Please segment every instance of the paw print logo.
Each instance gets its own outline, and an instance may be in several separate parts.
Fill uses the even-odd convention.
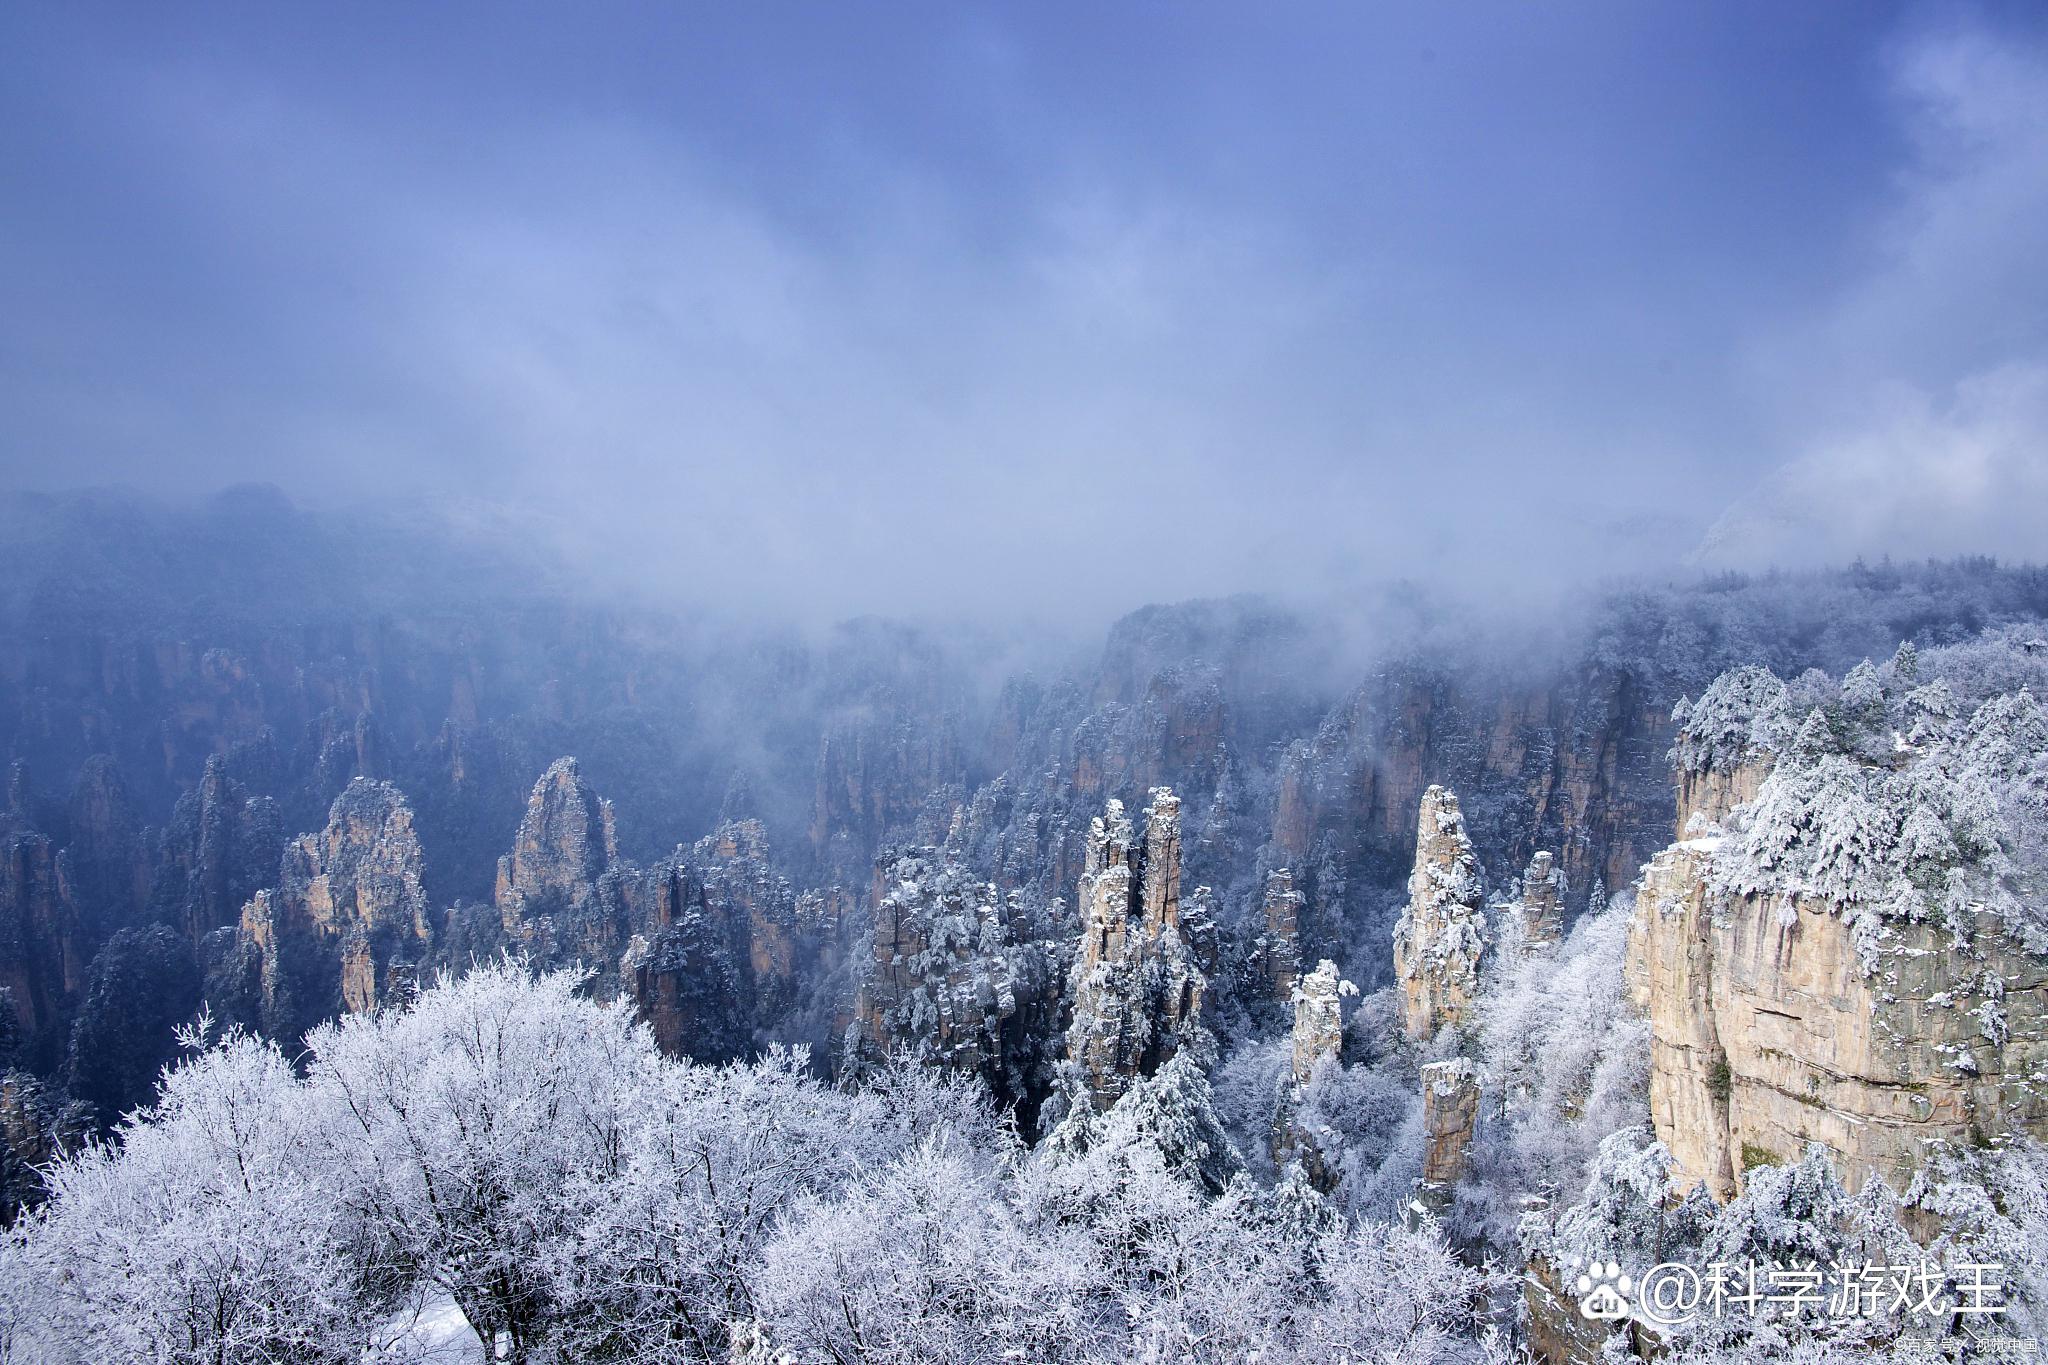
[[[1579,1306],[1583,1317],[1596,1320],[1619,1320],[1627,1317],[1630,1311],[1627,1297],[1633,1289],[1633,1283],[1616,1262],[1595,1260],[1585,1272],[1577,1276],[1575,1286],[1580,1297]]]

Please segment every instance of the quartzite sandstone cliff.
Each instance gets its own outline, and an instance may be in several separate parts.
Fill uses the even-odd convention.
[[[1679,743],[1682,837],[1645,868],[1629,945],[1629,986],[1652,1024],[1651,1107],[1656,1130],[1689,1178],[1724,1199],[1739,1191],[1751,1166],[1794,1159],[1809,1141],[1823,1144],[1852,1188],[1877,1175],[1904,1192],[1937,1143],[1971,1144],[2017,1130],[2048,1136],[2048,956],[2027,949],[2011,922],[1971,892],[1972,857],[1957,850],[1964,815],[1936,816],[1918,796],[1965,805],[1972,764],[2007,749],[2039,753],[2044,728],[2031,700],[1996,699],[1947,741],[1912,747],[1880,721],[1862,751],[1846,706],[1798,720],[1776,680],[1755,670],[1724,680],[1701,701]],[[1921,914],[1912,879],[1929,880],[1958,889],[1947,909]],[[1718,743],[1710,728],[1730,719],[1742,743]]]

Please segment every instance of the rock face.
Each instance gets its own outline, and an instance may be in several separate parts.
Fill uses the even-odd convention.
[[[32,1061],[43,1062],[66,1010],[84,986],[93,945],[77,905],[67,859],[46,836],[31,829],[0,827],[0,985],[12,998],[16,1021],[27,1042],[25,1050]]]
[[[232,954],[215,971],[221,985],[209,993],[250,1007],[264,1032],[291,1041],[322,1019],[343,1011],[365,1011],[404,997],[417,987],[419,969],[432,956],[434,937],[421,881],[421,851],[406,798],[388,783],[357,779],[334,801],[324,830],[300,836],[285,847],[278,886],[258,893],[242,911]]]
[[[2048,745],[2048,719],[2027,691],[1990,696],[1965,720],[1944,683],[1920,687],[1904,650],[1891,666],[1853,669],[1837,692],[1818,674],[1788,686],[1760,668],[1727,674],[1679,713],[1680,839],[1645,868],[1628,945],[1628,987],[1652,1026],[1650,1097],[1654,1127],[1688,1178],[1723,1200],[1741,1191],[1750,1167],[1796,1159],[1806,1143],[1821,1143],[1852,1190],[1875,1176],[1903,1191],[1934,1148],[2018,1131],[2048,1137],[2048,931],[2014,887],[2026,883],[2008,851],[2032,836],[2023,792]]]
[[[227,766],[218,755],[209,758],[197,787],[180,797],[160,842],[160,861],[150,899],[154,916],[177,927],[197,953],[207,933],[235,922],[241,907],[277,875],[283,844],[274,801],[255,797],[227,774]]]
[[[494,899],[507,941],[544,966],[580,962],[607,976],[607,986],[617,984],[611,972],[625,949],[629,933],[615,869],[619,857],[611,805],[584,784],[574,757],[556,760],[534,785],[511,852],[500,859]]]
[[[1276,1001],[1288,1001],[1296,998],[1296,981],[1300,974],[1301,960],[1299,943],[1300,917],[1305,897],[1295,888],[1291,872],[1283,868],[1268,874],[1261,905],[1264,931],[1258,943],[1259,967]]]
[[[1457,1058],[1425,1065],[1421,1070],[1423,1105],[1424,1151],[1421,1178],[1422,1189],[1431,1192],[1423,1202],[1439,1196],[1447,1206],[1449,1189],[1465,1174],[1479,1111],[1480,1089],[1478,1068],[1470,1059]]]
[[[975,881],[964,867],[942,849],[926,848],[905,853],[877,866],[872,963],[855,1006],[854,1036],[860,1050],[874,1055],[903,1050],[945,1067],[986,1075],[999,1094],[1003,1093],[1006,1024],[1019,1012],[1018,983],[1011,964],[1015,947],[993,883]]]
[[[1486,942],[1480,873],[1455,795],[1434,785],[1422,794],[1414,871],[1409,880],[1409,902],[1394,931],[1394,971],[1402,994],[1404,1033],[1415,1042],[1433,1038],[1441,1028],[1465,1023],[1479,988],[1479,966]]]
[[[1557,946],[1563,935],[1562,895],[1563,891],[1563,873],[1555,866],[1551,852],[1539,851],[1533,857],[1521,880],[1521,916],[1524,933],[1522,947],[1525,952],[1541,951]]]
[[[852,694],[835,693],[827,703],[815,753],[808,834],[814,874],[851,885],[866,881],[885,842],[904,837],[931,793],[964,783],[967,775],[962,730],[965,699],[942,654],[927,636],[900,626],[865,619],[838,627],[829,641],[826,666]]]
[[[1297,1084],[1306,1083],[1320,1060],[1337,1057],[1342,1045],[1342,993],[1347,983],[1340,982],[1335,964],[1324,958],[1314,972],[1301,977],[1293,991],[1294,1021],[1292,1032],[1292,1074]]]
[[[1943,928],[1929,924],[1896,926],[1896,964],[1886,976],[1865,975],[1849,918],[1824,898],[1735,895],[1716,887],[1712,864],[1721,841],[1704,837],[1667,848],[1645,870],[1629,947],[1630,994],[1652,1023],[1650,1094],[1653,1123],[1687,1178],[1723,1201],[1739,1193],[1749,1166],[1795,1160],[1807,1142],[1823,1143],[1852,1188],[1877,1175],[1903,1191],[1933,1142],[1973,1142],[1983,1135],[2017,1129],[2048,1134],[2048,1102],[2039,1081],[2048,1071],[2048,961],[2013,949],[1992,916],[1980,918],[1964,947]],[[2003,1039],[1986,1036],[1987,1006],[1996,1006]]]
[[[1105,813],[1091,824],[1079,894],[1082,940],[1069,983],[1074,1007],[1066,1049],[1098,1111],[1108,1109],[1139,1076],[1150,1075],[1179,1048],[1183,1030],[1196,1022],[1207,983],[1180,925],[1180,801],[1168,788],[1153,788],[1140,842],[1119,800],[1109,800]]]
[[[1720,824],[1735,810],[1755,800],[1772,766],[1768,755],[1756,755],[1725,767],[1712,767],[1701,770],[1681,768],[1676,777],[1677,801],[1676,827],[1680,839]]]

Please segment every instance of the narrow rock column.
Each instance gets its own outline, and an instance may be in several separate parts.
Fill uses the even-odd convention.
[[[1260,965],[1276,1000],[1287,1001],[1293,997],[1301,965],[1299,941],[1299,919],[1305,897],[1294,886],[1291,871],[1283,868],[1269,874],[1265,885],[1262,903],[1264,926]]]
[[[1441,786],[1430,786],[1421,800],[1415,866],[1409,882],[1409,902],[1394,930],[1395,973],[1403,994],[1403,1030],[1411,1041],[1427,1041],[1445,1027],[1465,1022],[1479,988],[1479,964],[1486,945],[1482,879],[1456,797]]]
[[[1079,891],[1083,937],[1070,980],[1073,1014],[1066,1041],[1068,1057],[1078,1065],[1097,1111],[1110,1108],[1138,1076],[1151,1074],[1178,1049],[1183,1031],[1198,1015],[1207,982],[1182,928],[1179,886],[1180,801],[1169,788],[1153,788],[1141,841],[1119,801],[1109,800],[1104,816],[1092,822]]]
[[[1292,1072],[1296,1084],[1306,1083],[1312,1074],[1316,1063],[1324,1057],[1334,1057],[1340,1052],[1342,1039],[1341,992],[1349,983],[1340,982],[1334,962],[1324,958],[1314,972],[1301,977],[1293,992],[1294,1020],[1292,1035]]]
[[[1311,972],[1299,978],[1291,993],[1294,1011],[1290,1078],[1282,1080],[1271,1138],[1271,1149],[1276,1165],[1284,1168],[1296,1162],[1312,1186],[1326,1194],[1335,1187],[1336,1175],[1319,1148],[1316,1135],[1299,1117],[1306,1086],[1321,1061],[1338,1058],[1342,1043],[1342,998],[1358,993],[1352,982],[1340,980],[1334,963],[1326,958]]]
[[[1412,1206],[1439,1217],[1450,1208],[1455,1184],[1465,1173],[1479,1110],[1480,1088],[1477,1068],[1469,1059],[1458,1058],[1426,1065],[1422,1070],[1423,1122],[1425,1144],[1422,1171]]]
[[[1532,953],[1556,947],[1563,935],[1562,912],[1563,872],[1555,866],[1552,854],[1546,850],[1535,853],[1522,878],[1522,920],[1524,931],[1522,952]]]

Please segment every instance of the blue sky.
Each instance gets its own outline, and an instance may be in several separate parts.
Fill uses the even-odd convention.
[[[1480,582],[1658,564],[1982,551],[2048,557],[2048,21],[2038,6],[1632,4],[1073,5],[11,6],[0,17],[0,387],[9,486],[121,483],[172,495],[265,478],[307,502],[423,497],[510,504],[624,581],[818,611],[1051,608],[1089,592],[1131,601],[1403,573]]]

